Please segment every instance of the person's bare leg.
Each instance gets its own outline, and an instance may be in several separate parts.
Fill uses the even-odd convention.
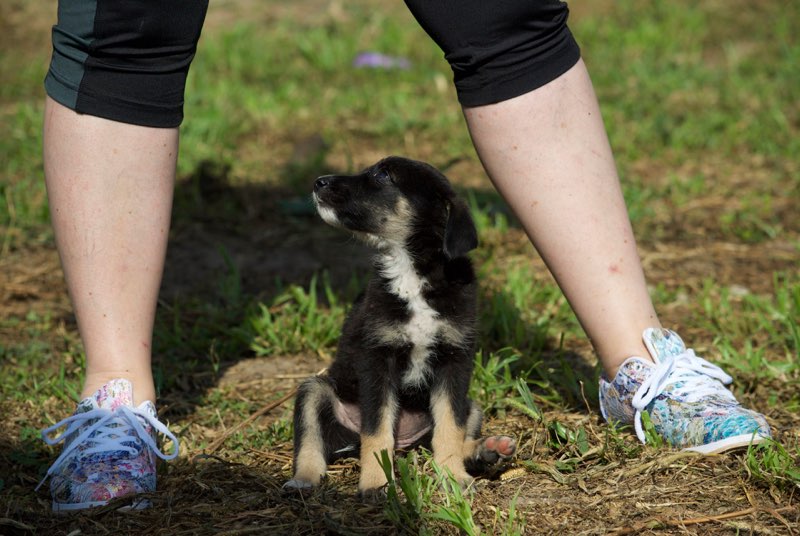
[[[82,397],[88,396],[111,379],[125,378],[133,382],[135,404],[155,399],[151,365],[152,334],[157,300],[164,264],[170,219],[178,144],[178,130],[136,126],[78,114],[48,98],[46,103],[44,129],[44,166],[53,226],[65,276],[86,353],[86,374]]]
[[[649,356],[640,337],[647,327],[661,327],[648,292],[613,158],[593,87],[583,62],[579,61],[572,69],[549,84],[516,98],[495,104],[463,109],[477,151],[488,174],[521,222],[531,240],[553,274],[594,346],[608,375],[613,377],[622,361],[631,356]]]

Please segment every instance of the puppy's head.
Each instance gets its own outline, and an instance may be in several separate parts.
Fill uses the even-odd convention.
[[[477,233],[467,206],[455,193],[444,175],[428,164],[400,157],[387,157],[356,175],[340,176],[331,175],[318,178],[314,184],[313,198],[321,218],[331,225],[349,230],[369,244],[379,248],[407,247],[412,240],[438,245],[448,258],[459,258],[477,246]]]

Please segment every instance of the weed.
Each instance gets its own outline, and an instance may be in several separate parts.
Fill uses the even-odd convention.
[[[631,439],[631,427],[626,425],[622,426],[618,423],[613,421],[607,423],[603,431],[603,442],[598,457],[607,462],[617,459],[636,459],[642,454],[643,446],[634,435]]]
[[[773,440],[767,440],[749,447],[745,457],[745,469],[749,477],[754,480],[780,489],[793,488],[800,491],[800,449],[796,444],[791,453],[788,448]]]
[[[533,399],[534,398],[527,381],[523,378],[518,378],[516,384],[516,389],[519,394],[518,398],[507,398],[506,403],[529,417],[535,421],[539,422],[543,422],[543,414]]]
[[[387,500],[384,510],[386,515],[396,527],[409,533],[413,533],[420,529],[420,534],[425,534],[424,529],[420,527],[425,513],[425,509],[430,502],[434,489],[434,481],[416,468],[417,455],[414,451],[403,457],[397,457],[394,461],[394,471],[392,461],[389,454],[384,449],[381,453],[380,462],[387,479]]]
[[[521,356],[510,349],[503,349],[495,353],[490,353],[486,356],[481,352],[476,353],[474,361],[475,366],[469,392],[469,397],[481,406],[485,413],[502,412],[505,408],[507,399],[515,387],[516,379],[511,366],[519,360]]]
[[[260,449],[264,450],[292,443],[294,431],[291,418],[279,418],[265,427],[255,427],[250,431],[243,435],[241,445],[245,450],[256,449]]]
[[[469,488],[464,489],[461,484],[448,469],[438,464],[426,450],[409,452],[406,456],[396,458],[393,464],[386,450],[381,452],[380,463],[387,478],[387,499],[384,512],[397,528],[406,533],[425,535],[437,534],[436,526],[437,522],[443,522],[459,530],[461,534],[477,536],[482,533],[474,517]],[[510,502],[508,512],[495,507],[495,529],[500,528],[492,534],[513,536],[524,533],[525,522],[523,518],[518,517],[516,507],[518,493]],[[433,471],[432,475],[425,472],[426,467]]]
[[[442,487],[441,497],[444,504],[437,505],[430,517],[445,521],[455,526],[464,534],[471,536],[478,535],[480,531],[473,517],[471,504],[462,485],[447,468],[442,466],[431,460],[431,466],[437,476],[437,481]]]
[[[248,315],[247,326],[253,335],[250,347],[256,355],[260,356],[281,353],[298,353],[304,350],[311,350],[317,352],[331,348],[338,339],[346,309],[340,304],[331,288],[327,276],[323,276],[322,287],[327,304],[324,308],[318,298],[317,276],[313,276],[307,289],[297,285],[292,285],[272,301],[270,305],[258,304],[256,311]]]
[[[591,448],[589,442],[589,437],[584,427],[579,427],[572,429],[556,420],[547,423],[546,427],[549,447],[558,458],[554,463],[555,469],[563,473],[572,473],[579,467],[590,452]]]
[[[664,440],[660,434],[656,431],[651,419],[648,411],[642,411],[641,414],[642,428],[644,432],[646,444],[656,448],[660,448],[664,446]]]
[[[450,472],[440,466],[424,451],[410,453],[406,456],[396,458],[395,462],[396,478],[392,468],[392,463],[386,451],[382,451],[380,461],[388,480],[385,514],[397,526],[410,533],[419,534],[434,534],[433,527],[434,521],[439,520],[452,524],[468,534],[477,534],[477,528],[472,517],[471,506],[461,487]],[[432,468],[435,476],[425,473],[425,466]]]
[[[501,509],[495,509],[495,530],[492,534],[500,534],[512,536],[520,536],[526,533],[526,522],[524,517],[518,515],[517,508],[517,503],[520,492],[519,490],[513,497],[509,505],[508,513],[504,513]],[[500,528],[496,526],[501,525]]]

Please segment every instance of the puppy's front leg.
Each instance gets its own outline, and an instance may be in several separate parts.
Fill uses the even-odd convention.
[[[373,499],[381,493],[381,489],[387,482],[385,474],[378,461],[381,457],[381,451],[386,450],[392,460],[395,441],[394,428],[398,413],[397,397],[393,391],[385,388],[378,399],[368,396],[364,397],[361,402],[362,417],[361,446],[361,471],[359,485],[359,492],[363,497]]]
[[[471,407],[466,427],[467,432],[463,450],[464,465],[471,476],[487,475],[500,463],[510,458],[516,452],[516,441],[510,436],[497,436],[481,437],[482,410],[476,403],[470,402]]]
[[[458,482],[465,486],[473,480],[465,469],[464,459],[464,452],[467,441],[467,419],[464,414],[468,408],[456,407],[459,397],[452,391],[452,387],[445,385],[439,385],[433,391],[431,397],[431,410],[434,422],[434,428],[431,446],[433,451],[434,460],[440,465],[449,469]],[[466,397],[463,401],[466,405]]]

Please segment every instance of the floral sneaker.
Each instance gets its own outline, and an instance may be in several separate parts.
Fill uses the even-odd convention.
[[[642,412],[647,411],[656,432],[673,446],[702,453],[715,453],[760,442],[771,436],[769,426],[762,414],[741,407],[731,392],[725,386],[734,380],[721,369],[696,355],[692,349],[687,349],[679,336],[674,331],[650,328],[643,333],[644,342],[655,364],[639,357],[631,357],[622,364],[613,382],[602,376],[600,380],[600,407],[605,420],[634,425],[637,437],[644,443],[645,437],[642,425]]]
[[[67,512],[103,505],[113,499],[130,496],[133,501],[125,508],[138,509],[149,507],[149,500],[136,498],[138,494],[156,491],[156,456],[166,460],[178,456],[178,439],[158,420],[154,404],[148,400],[134,408],[132,383],[124,379],[116,379],[107,383],[92,395],[81,401],[73,415],[42,431],[42,438],[49,446],[64,441],[64,449],[37,488],[50,476],[53,512]],[[172,441],[173,449],[167,456],[156,444],[156,431]],[[64,427],[66,431],[55,437],[50,435]]]

